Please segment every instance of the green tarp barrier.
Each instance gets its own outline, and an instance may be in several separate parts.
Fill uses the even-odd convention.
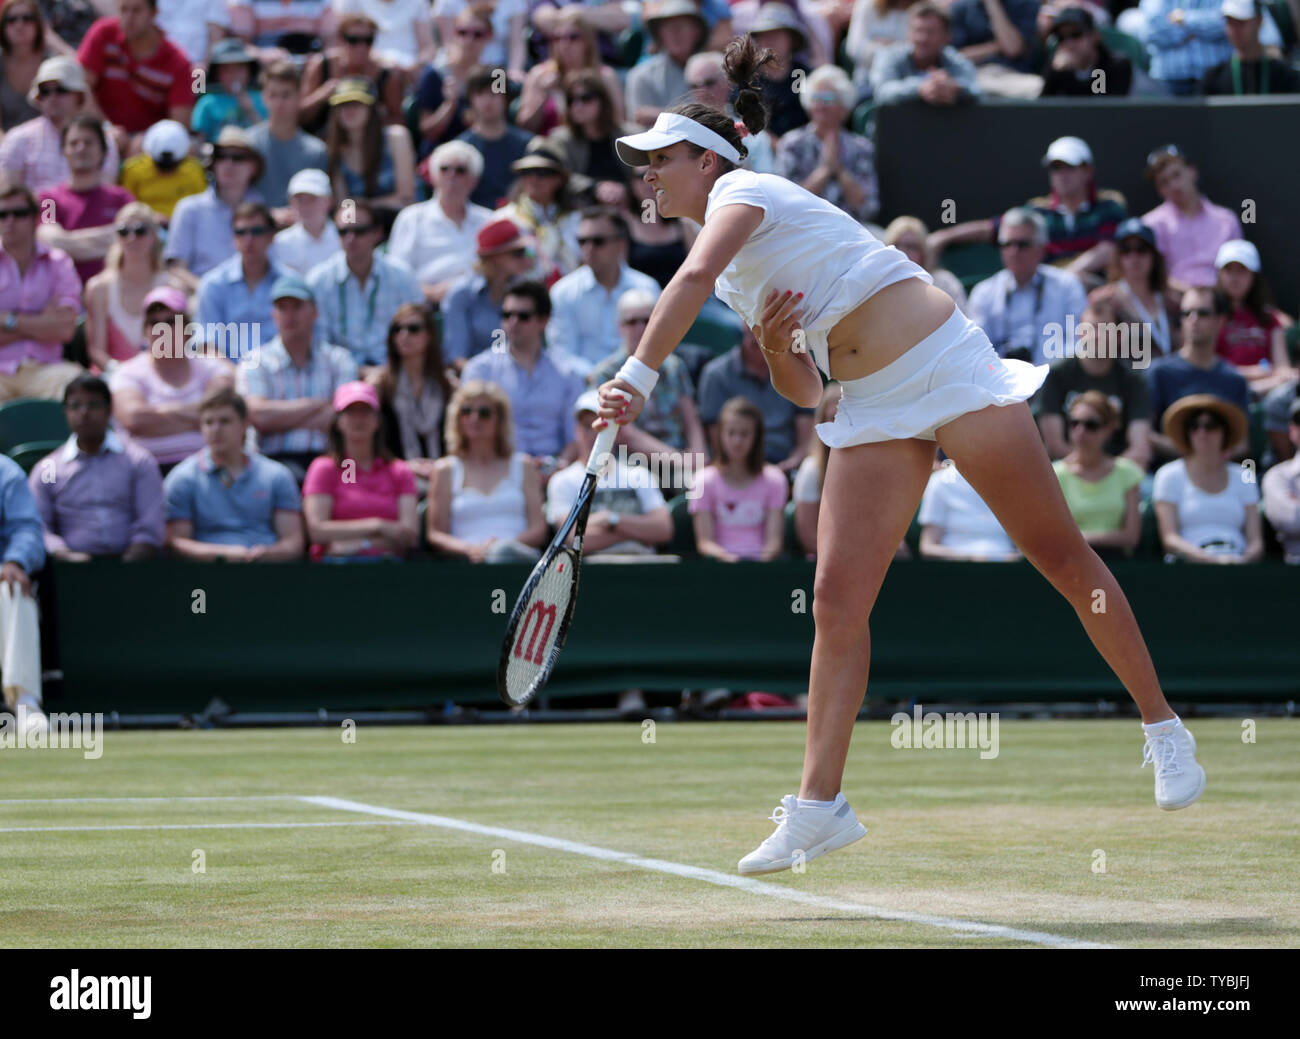
[[[341,566],[97,562],[75,565],[55,561],[43,579],[54,582],[63,689],[51,708],[128,713],[198,713],[217,695],[238,712],[431,706],[492,701],[505,621],[529,567],[422,562]],[[717,687],[805,693],[813,634],[813,564],[802,561],[736,564],[690,560],[652,565],[586,564],[570,639],[546,693],[551,697],[639,688],[662,690]],[[883,699],[1065,700],[1126,695],[1093,647],[1072,609],[1030,565],[908,561],[891,567],[872,617],[870,696]],[[1290,699],[1300,692],[1300,659],[1295,588],[1300,572],[1276,562],[1232,568],[1127,560],[1112,564],[1143,629],[1165,689],[1170,698]]]

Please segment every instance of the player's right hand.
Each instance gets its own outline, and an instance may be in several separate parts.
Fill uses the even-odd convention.
[[[592,429],[599,431],[604,429],[608,420],[612,420],[622,425],[635,421],[644,406],[645,398],[627,383],[617,378],[600,385],[599,392],[600,407],[597,419],[593,422]]]

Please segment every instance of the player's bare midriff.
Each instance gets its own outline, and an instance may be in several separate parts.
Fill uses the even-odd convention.
[[[828,359],[832,379],[842,382],[863,378],[884,368],[932,333],[951,317],[955,308],[952,298],[939,288],[913,277],[890,285],[875,294],[837,322],[828,335]]]

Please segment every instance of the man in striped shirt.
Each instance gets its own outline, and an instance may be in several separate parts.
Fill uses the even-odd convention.
[[[253,362],[241,364],[237,377],[237,390],[245,397],[252,422],[258,432],[261,452],[289,467],[300,485],[309,464],[328,447],[327,433],[334,419],[333,394],[339,385],[357,380],[357,364],[347,349],[324,342],[317,332],[317,308],[312,291],[300,277],[283,275],[272,288],[273,316],[279,335],[259,350]]]
[[[118,17],[98,19],[87,33],[76,55],[84,71],[96,107],[112,124],[120,152],[125,155],[140,149],[130,147],[131,139],[140,137],[154,123],[170,118],[188,127],[195,100],[196,84],[188,57],[154,25],[157,0],[117,0]]]

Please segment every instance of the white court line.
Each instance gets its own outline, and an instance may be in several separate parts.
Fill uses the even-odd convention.
[[[299,795],[232,795],[230,796],[167,796],[145,797],[104,797],[32,798],[0,799],[0,805],[13,804],[58,803],[158,802],[250,801],[265,800],[301,800]]]
[[[507,828],[487,826],[448,817],[388,808],[327,796],[304,796],[299,799],[320,806],[414,822],[524,843],[683,877],[768,897],[862,916],[922,924],[959,932],[962,937],[1005,938],[1058,948],[1114,948],[1109,946],[1042,932],[1026,931],[1005,926],[891,909],[837,899],[746,877],[663,860],[644,858],[633,854]]]
[[[389,821],[367,821],[265,822],[231,823],[157,824],[137,824],[86,826],[4,827],[0,827],[0,833],[33,832],[71,832],[161,830],[232,829],[263,829],[319,827],[414,825],[413,822],[393,820]]]

